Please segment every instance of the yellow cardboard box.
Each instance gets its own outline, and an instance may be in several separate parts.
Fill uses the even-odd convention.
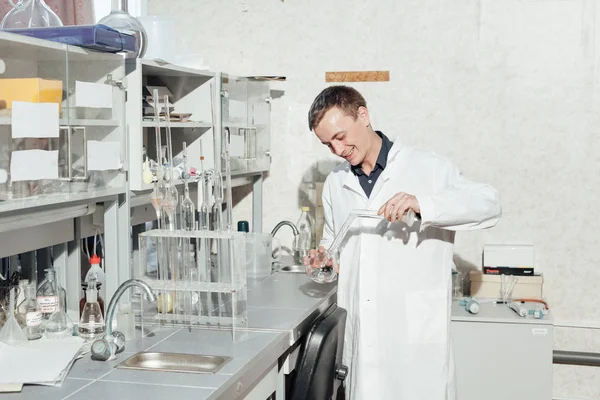
[[[62,91],[63,85],[62,81],[56,80],[50,80],[38,78],[23,78],[19,79],[0,79],[0,103],[5,102],[8,109],[12,109],[12,102],[17,101],[41,103],[58,103],[60,108],[62,101]]]

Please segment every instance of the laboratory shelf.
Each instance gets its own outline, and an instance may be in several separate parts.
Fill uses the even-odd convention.
[[[115,197],[120,194],[126,193],[126,187],[117,187],[115,188],[106,188],[88,192],[47,194],[18,199],[0,201],[0,218],[4,216],[3,214],[10,214],[16,212],[22,213],[25,210],[40,208],[57,208],[66,207],[77,204],[102,202],[109,198]]]
[[[199,70],[193,68],[185,67],[155,60],[141,59],[138,62],[143,66],[145,75],[180,77],[186,77],[190,76],[195,77],[203,77],[208,80],[215,76],[214,72]]]
[[[58,120],[60,125],[83,126],[97,126],[116,127],[120,126],[120,121],[116,120],[109,120],[87,119],[70,119],[62,118]],[[0,125],[11,125],[12,121],[12,117],[0,117]]]
[[[195,122],[191,121],[189,122],[171,122],[170,124],[171,128],[192,128],[190,129],[197,128],[201,128],[208,129],[212,128],[212,123],[206,122]],[[143,120],[141,125],[145,128],[151,128],[155,127],[155,122],[150,120]],[[166,127],[166,123],[162,120],[160,124],[161,128]]]

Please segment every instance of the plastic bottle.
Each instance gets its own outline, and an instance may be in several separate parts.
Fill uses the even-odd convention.
[[[105,274],[101,267],[101,258],[95,254],[90,257],[90,268],[87,273],[85,279],[86,282],[89,282],[90,278],[95,274],[97,281],[102,285],[105,281]]]
[[[310,209],[309,207],[302,207],[301,209],[302,213],[296,225],[299,233],[298,237],[297,246],[297,253],[299,258],[298,262],[304,259],[308,254],[310,250],[315,248],[314,227],[314,223],[309,215]]]

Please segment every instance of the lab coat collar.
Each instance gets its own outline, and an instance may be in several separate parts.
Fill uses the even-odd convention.
[[[387,166],[386,167],[380,176],[374,187],[370,197],[368,199],[362,188],[356,175],[351,171],[351,166],[347,161],[346,163],[344,171],[346,175],[344,182],[344,187],[359,194],[367,204],[371,199],[375,198],[381,187],[384,182],[390,179],[392,171],[392,166],[394,166],[394,161],[399,158],[401,151],[404,146],[398,140],[394,140],[391,148],[388,154]]]

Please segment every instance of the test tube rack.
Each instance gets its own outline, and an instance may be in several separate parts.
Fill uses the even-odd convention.
[[[237,232],[200,230],[190,231],[177,230],[173,231],[156,229],[139,234],[139,252],[140,262],[134,275],[149,284],[157,297],[157,306],[153,313],[143,312],[142,323],[222,329],[231,329],[234,341],[241,339],[247,331],[248,322],[247,313],[246,248],[243,235]],[[157,257],[155,271],[148,271],[148,255],[154,253],[149,246],[153,246]]]

